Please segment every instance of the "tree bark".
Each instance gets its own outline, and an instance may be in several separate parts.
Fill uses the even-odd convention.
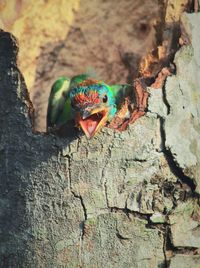
[[[198,13],[183,16],[182,22],[191,42],[180,49],[175,58],[176,74],[168,78],[164,87],[159,89],[149,88],[150,95],[147,114],[122,133],[106,128],[96,137],[90,140],[80,135],[72,137],[60,138],[51,134],[33,133],[30,117],[32,110],[27,94],[25,84],[16,64],[17,48],[16,40],[8,33],[0,31],[0,90],[1,94],[0,107],[0,181],[1,185],[0,206],[1,217],[0,222],[1,237],[0,241],[1,267],[172,267],[196,267],[200,261],[199,250],[200,245],[199,232],[199,221],[200,217],[198,200],[200,189],[199,173],[200,157],[200,130],[199,125],[200,105],[200,78],[199,45],[200,39],[198,28],[200,17]]]

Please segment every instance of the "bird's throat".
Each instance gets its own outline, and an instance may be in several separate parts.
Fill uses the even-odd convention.
[[[96,113],[93,114],[84,119],[83,120],[80,116],[78,122],[84,132],[88,138],[91,138],[106,124],[107,120],[107,111],[103,110],[103,111]]]

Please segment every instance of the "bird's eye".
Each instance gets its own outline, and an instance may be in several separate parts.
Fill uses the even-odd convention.
[[[106,103],[108,99],[107,95],[104,95],[102,100],[103,100],[104,103]]]

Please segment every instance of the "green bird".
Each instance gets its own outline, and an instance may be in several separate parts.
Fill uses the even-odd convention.
[[[123,85],[112,85],[110,86],[103,82],[90,77],[88,74],[82,74],[69,78],[64,76],[57,79],[53,85],[51,91],[49,98],[47,116],[47,129],[52,128],[59,128],[65,124],[70,120],[75,120],[76,124],[81,127],[88,138],[91,138],[109,122],[114,118],[124,98],[131,92],[132,86],[127,84]]]

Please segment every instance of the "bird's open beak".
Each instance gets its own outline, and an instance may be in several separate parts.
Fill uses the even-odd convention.
[[[90,111],[87,111],[87,110],[83,112],[82,117],[80,114],[78,118],[78,123],[81,127],[87,137],[87,138],[91,138],[106,124],[108,116],[108,111],[107,109],[97,108]]]

